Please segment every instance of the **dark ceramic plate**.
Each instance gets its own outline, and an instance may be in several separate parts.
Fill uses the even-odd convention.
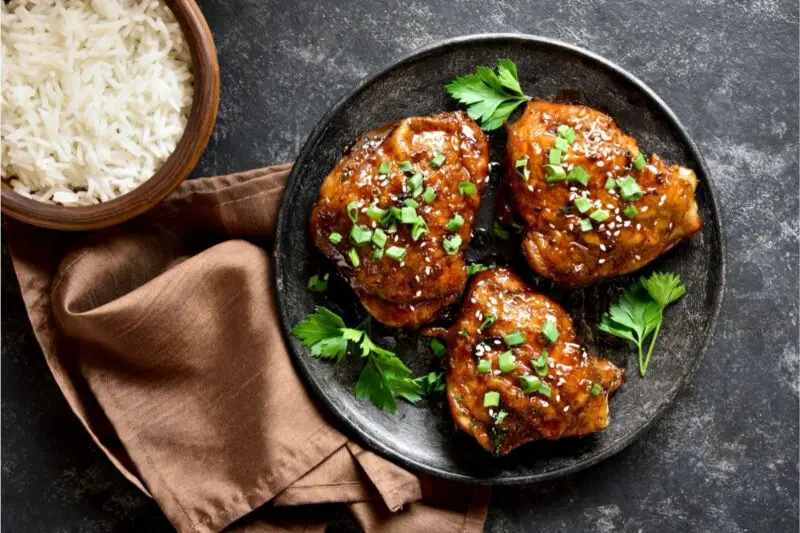
[[[469,482],[509,484],[530,482],[556,477],[588,466],[614,454],[635,440],[661,415],[694,372],[710,340],[720,306],[724,283],[723,244],[710,175],[696,147],[669,108],[643,83],[619,67],[589,52],[547,39],[515,35],[461,37],[424,49],[400,60],[362,83],[332,108],[311,133],[291,172],[279,220],[275,252],[278,299],[287,341],[296,364],[321,401],[339,418],[343,425],[375,451],[413,469],[442,477]],[[605,431],[589,437],[530,444],[501,459],[492,459],[463,433],[456,432],[443,398],[425,400],[413,406],[402,401],[395,417],[353,397],[353,389],[361,365],[357,358],[338,364],[309,358],[306,348],[289,334],[289,329],[313,311],[315,305],[324,305],[343,315],[348,324],[356,324],[367,315],[348,286],[336,277],[334,267],[314,247],[309,230],[309,218],[321,184],[349,144],[364,132],[407,116],[428,114],[459,108],[446,94],[444,84],[458,76],[473,72],[477,65],[493,65],[502,57],[517,62],[522,88],[535,98],[585,103],[609,114],[637,140],[645,153],[655,152],[668,161],[679,162],[694,169],[700,181],[697,197],[705,228],[689,242],[680,245],[639,274],[664,269],[679,272],[689,293],[669,310],[647,379],[640,378],[628,345],[598,334],[594,326],[611,301],[639,275],[624,277],[576,292],[561,290],[535,275],[522,259],[518,240],[500,244],[492,243],[490,231],[501,168],[495,167],[477,219],[475,236],[467,258],[506,264],[525,277],[532,286],[558,300],[574,317],[579,337],[599,354],[628,369],[628,381],[611,400],[611,424]],[[372,334],[380,345],[395,350],[417,374],[439,367],[424,337],[376,324]],[[305,286],[310,275],[331,272],[329,291],[321,295],[309,292]],[[492,161],[503,161],[504,133],[492,132]]]

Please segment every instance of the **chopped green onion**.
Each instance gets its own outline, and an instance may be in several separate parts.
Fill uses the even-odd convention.
[[[530,177],[530,171],[528,165],[529,159],[527,155],[525,157],[520,159],[516,160],[515,164],[515,168],[517,173],[522,176],[525,181],[528,181]]]
[[[472,195],[477,193],[477,189],[474,183],[467,181],[461,181],[458,185],[459,192],[463,195]]]
[[[608,219],[610,215],[607,210],[602,209],[598,209],[593,212],[588,217],[596,222],[601,223]]]
[[[483,330],[487,329],[493,325],[496,321],[496,316],[493,314],[487,314],[484,319],[479,328],[479,330]]]
[[[463,217],[456,213],[448,222],[445,229],[452,232],[460,229],[464,222]]]
[[[448,255],[455,255],[458,251],[462,243],[462,239],[460,235],[456,234],[449,238],[443,238],[443,247]]]
[[[427,186],[423,194],[422,195],[423,200],[428,203],[433,202],[436,197],[436,193],[434,189],[430,186]]]
[[[610,191],[614,190],[617,186],[617,181],[613,178],[609,177],[606,182],[604,186],[606,190]]]
[[[462,328],[459,329],[459,335],[463,337],[469,337],[470,335],[470,333],[468,329],[462,327]]]
[[[507,411],[501,410],[494,417],[495,424],[500,424],[505,420],[508,415]]]
[[[509,240],[510,236],[509,231],[506,229],[496,221],[494,221],[493,226],[493,234],[497,237],[502,240]]]
[[[415,200],[410,198],[404,201],[404,205],[408,207],[417,208],[421,205]]]
[[[385,215],[387,211],[378,207],[374,204],[369,206],[367,210],[367,216],[372,219],[376,220],[380,220]]]
[[[490,391],[485,393],[483,403],[483,407],[495,407],[499,405],[500,396],[499,392],[494,391]]]
[[[436,169],[440,168],[445,161],[446,160],[446,156],[445,155],[441,153],[437,153],[434,157],[430,162],[430,166],[435,169]]]
[[[638,214],[638,209],[633,204],[629,204],[624,210],[624,213],[626,217],[631,218],[635,218]]]
[[[582,232],[587,232],[592,230],[593,226],[591,220],[587,218],[585,218],[580,220],[580,228]]]
[[[358,216],[359,208],[356,201],[352,201],[347,206],[347,211],[350,218],[353,222],[358,222]]]
[[[386,250],[385,253],[387,256],[399,262],[403,260],[407,252],[405,248],[394,246],[392,246]]]
[[[332,232],[329,236],[329,241],[336,245],[340,243],[342,239],[343,238],[341,234],[337,232]]]
[[[548,384],[543,381],[539,384],[539,388],[538,393],[550,399],[552,391],[551,388]]]
[[[418,172],[412,175],[409,179],[409,188],[413,191],[421,189],[423,181],[423,174]]]
[[[620,190],[620,193],[623,199],[627,201],[638,200],[643,196],[643,193],[637,182],[630,176],[625,176],[617,179],[617,184]]]
[[[507,351],[500,354],[498,358],[498,367],[502,373],[508,372],[516,368],[516,361],[511,351]]]
[[[567,140],[561,137],[557,137],[555,140],[555,147],[563,152],[564,152],[568,151],[570,144]]]
[[[537,392],[540,387],[542,382],[538,377],[529,375],[520,376],[520,382],[522,391],[527,394],[531,394]]]
[[[416,241],[425,233],[429,232],[429,227],[425,221],[422,217],[418,217],[416,223],[412,226],[411,235],[413,240]]]
[[[587,185],[590,177],[588,172],[582,167],[576,166],[571,169],[567,176],[567,181],[572,182],[576,181],[580,183],[585,186]]]
[[[373,232],[368,227],[361,225],[353,225],[350,235],[351,240],[358,246],[360,246],[369,243],[372,237]]]
[[[477,368],[479,373],[484,374],[489,373],[491,370],[491,360],[489,359],[481,359],[478,364]]]
[[[376,248],[373,250],[372,259],[376,261],[377,261],[381,260],[384,254],[384,249],[382,248]]]
[[[392,167],[392,163],[388,161],[384,162],[383,161],[379,167],[379,174],[382,175],[386,175],[390,173]]]
[[[385,232],[382,229],[378,228],[374,230],[372,237],[372,242],[379,248],[384,248],[388,238]]]
[[[474,263],[466,266],[466,270],[468,277],[487,270],[491,267],[479,263]]]
[[[389,210],[393,217],[397,220],[402,220],[402,213],[401,209],[393,206],[389,208]]]
[[[645,156],[641,153],[639,153],[633,160],[633,164],[636,169],[639,170],[643,169],[646,164]]]
[[[541,331],[543,338],[550,344],[554,344],[558,340],[559,334],[558,328],[556,323],[549,318],[543,325]]]
[[[527,340],[525,334],[517,330],[515,330],[507,335],[503,335],[502,338],[503,342],[509,347],[517,346],[523,343]]]
[[[576,133],[573,128],[566,125],[560,125],[557,129],[558,135],[564,139],[570,144],[571,144],[575,141]]]
[[[432,339],[430,344],[433,352],[436,357],[440,357],[446,353],[446,348],[444,344],[441,340],[437,339]]]
[[[356,249],[355,248],[351,248],[348,252],[348,256],[351,262],[351,263],[354,268],[358,268],[360,265],[360,258]]]
[[[566,173],[563,167],[556,165],[548,164],[544,166],[546,173],[546,182],[550,184],[566,180]]]
[[[399,167],[403,172],[410,173],[414,172],[414,168],[412,163],[410,161],[406,160],[399,163]]]
[[[547,350],[543,350],[537,359],[532,359],[530,360],[532,367],[536,370],[539,375],[543,376],[547,374],[547,364],[549,353]]]
[[[577,197],[573,202],[575,206],[580,213],[585,213],[592,207],[592,202],[588,198],[584,197]]]
[[[317,275],[312,276],[308,281],[307,288],[313,292],[325,292],[328,287],[328,279],[330,275],[326,274],[321,278]]]
[[[397,225],[394,223],[393,223],[386,229],[386,233],[391,234],[393,234],[397,232]]]
[[[418,216],[414,207],[406,206],[401,209],[401,215],[400,219],[402,223],[407,224],[414,224],[418,221]]]
[[[555,165],[561,165],[561,159],[562,151],[556,148],[554,148],[549,150],[548,159],[550,164]]]
[[[590,388],[590,394],[593,396],[597,396],[603,391],[603,387],[598,383],[593,383]]]

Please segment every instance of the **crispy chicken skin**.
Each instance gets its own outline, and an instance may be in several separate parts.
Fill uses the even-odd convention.
[[[412,328],[430,320],[444,307],[456,301],[463,291],[466,281],[463,253],[472,237],[473,219],[488,179],[488,144],[478,125],[462,111],[437,115],[407,118],[363,135],[326,178],[311,216],[311,231],[316,244],[322,252],[334,262],[342,276],[349,282],[365,307],[377,320],[391,326]],[[372,242],[358,246],[350,234],[354,223],[373,231],[381,227],[388,237],[382,258],[374,257],[379,246]],[[415,209],[429,230],[413,239],[413,225],[391,217],[389,208],[402,209],[408,199],[419,204]],[[373,205],[387,211],[387,218],[377,220],[369,216],[368,208]],[[463,240],[457,250],[445,250],[444,239],[452,239],[457,235]],[[453,215],[459,215],[464,221],[458,229],[445,230]],[[406,250],[402,260],[395,260],[387,253],[392,246]],[[475,193],[462,193],[458,185],[463,182],[474,185]],[[416,187],[410,178],[417,172],[423,175],[422,187]],[[357,207],[355,223],[347,210],[353,201]],[[335,232],[343,237],[338,244],[331,241],[330,236]],[[421,192],[429,187],[435,192],[435,199]],[[349,250],[358,255],[358,266],[354,266]],[[400,168],[402,162],[411,162],[413,170]],[[381,167],[385,162],[392,167],[384,174]],[[435,158],[440,154],[446,156],[439,166]]]
[[[625,134],[610,117],[586,106],[532,101],[527,106],[521,118],[508,126],[508,176],[513,205],[526,227],[523,243],[524,254],[534,271],[564,287],[582,287],[603,279],[635,271],[703,228],[694,197],[697,179],[693,170],[675,165],[667,165],[653,154],[641,170],[634,168],[633,161],[640,153],[637,141]],[[549,151],[555,146],[558,125],[567,125],[575,129],[575,140],[560,159],[566,172],[578,165],[588,172],[589,178],[587,186],[575,181],[563,181],[547,184],[545,165],[549,163]],[[633,177],[643,192],[643,198],[633,201],[624,201],[619,190],[605,189],[608,178]],[[580,222],[598,208],[607,211],[610,216],[605,222],[593,222],[593,228],[584,232]],[[593,203],[590,210],[581,214],[573,203],[578,196],[585,196]],[[527,182],[515,167],[515,163],[527,156],[530,176]],[[632,217],[626,216],[625,209],[632,203],[638,212]]]
[[[530,441],[587,435],[608,426],[608,398],[625,380],[624,371],[613,364],[588,353],[577,343],[571,319],[564,310],[552,300],[529,289],[515,274],[505,269],[494,269],[474,275],[462,305],[458,322],[446,333],[449,356],[447,378],[447,395],[452,415],[458,426],[476,439],[481,446],[494,455],[501,456]],[[549,396],[542,392],[523,392],[523,376],[535,376],[550,387]],[[515,368],[501,373],[498,356],[509,349],[515,358]],[[559,334],[555,343],[548,342],[541,330],[547,320],[555,322]],[[506,346],[502,336],[516,331],[524,333],[525,341],[513,347]],[[500,392],[499,406],[484,407],[485,394],[492,391]],[[479,373],[479,361],[491,360],[491,371]],[[481,326],[490,314],[497,318],[493,324],[480,331]],[[544,349],[550,354],[547,358],[540,358]]]

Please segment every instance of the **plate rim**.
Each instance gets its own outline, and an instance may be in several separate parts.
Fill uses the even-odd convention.
[[[663,416],[673,407],[676,398],[694,377],[714,337],[723,302],[727,282],[726,243],[721,221],[721,211],[717,198],[718,194],[709,169],[698,147],[675,113],[649,86],[626,69],[607,59],[584,48],[551,38],[528,34],[500,32],[463,35],[437,41],[411,51],[385,64],[374,73],[364,78],[337,100],[318,121],[308,136],[296,158],[286,183],[275,232],[273,256],[275,264],[276,297],[283,336],[294,363],[315,395],[342,425],[345,433],[352,432],[372,450],[410,469],[444,479],[478,485],[523,485],[558,478],[590,467],[618,453],[643,436]],[[280,261],[282,249],[281,238],[290,215],[286,200],[297,183],[300,166],[296,163],[305,160],[333,118],[351,101],[377,80],[393,71],[441,49],[467,44],[484,43],[497,44],[504,42],[513,42],[544,45],[576,54],[623,78],[644,94],[664,115],[698,164],[704,178],[703,183],[714,215],[713,225],[719,239],[719,278],[713,301],[710,321],[704,340],[697,349],[693,364],[681,378],[679,383],[667,396],[667,401],[635,430],[600,453],[565,467],[537,474],[482,478],[453,472],[422,463],[405,456],[374,438],[334,407],[330,399],[324,394],[305,360],[305,355],[296,352],[292,342],[291,330],[282,296],[285,273]]]

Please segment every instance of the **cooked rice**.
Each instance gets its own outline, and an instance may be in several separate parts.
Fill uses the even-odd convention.
[[[45,202],[69,205],[89,205],[109,200],[130,191],[149,179],[172,153],[185,128],[192,99],[193,81],[189,48],[172,12],[161,1],[111,0],[12,0],[8,5],[1,1],[2,89],[0,136],[3,177],[19,194]]]

